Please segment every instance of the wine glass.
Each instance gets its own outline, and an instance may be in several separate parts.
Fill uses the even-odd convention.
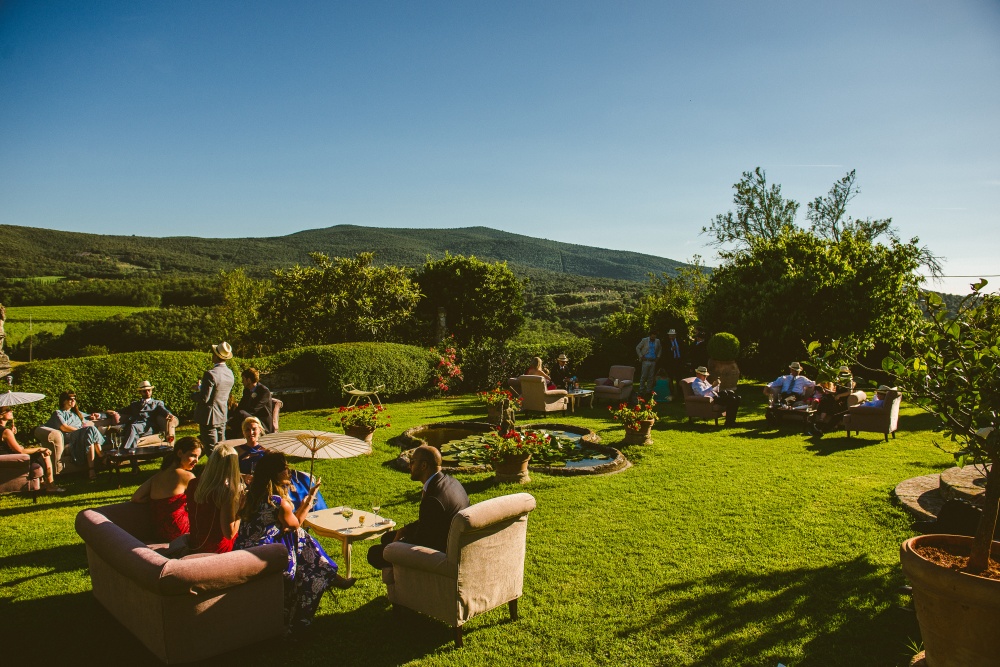
[[[372,505],[372,511],[377,517],[381,509],[381,505],[377,502]],[[380,519],[376,522],[372,525],[378,526],[382,524],[382,520]]]
[[[349,526],[350,519],[353,515],[353,511],[350,507],[345,507],[341,509],[341,514]],[[352,528],[348,527],[343,531],[346,533],[352,533]]]
[[[358,517],[359,529],[363,529],[364,523],[365,523],[366,515],[363,513],[359,513]]]

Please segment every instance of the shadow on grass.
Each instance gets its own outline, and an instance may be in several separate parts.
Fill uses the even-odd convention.
[[[26,581],[56,573],[76,571],[84,569],[87,561],[85,546],[82,542],[45,549],[15,554],[0,558],[0,572],[7,571],[13,568],[45,568],[47,572],[40,574],[34,574],[16,579],[3,578],[0,588],[7,588],[15,586]]]
[[[805,449],[820,456],[826,456],[840,452],[851,451],[881,444],[884,442],[883,437],[873,438],[865,438],[856,436],[849,438],[845,435],[837,436],[828,435],[822,438],[818,438],[810,435],[809,442]]]
[[[650,617],[638,618],[617,633],[623,638],[653,633],[668,643],[688,643],[696,636],[704,651],[691,665],[704,666],[721,664],[770,665],[781,663],[805,666],[908,664],[907,639],[920,636],[912,611],[901,607],[895,588],[904,582],[897,569],[881,568],[862,557],[832,565],[764,573],[731,570],[663,587],[651,593],[657,608]],[[803,657],[786,655],[784,647],[797,644],[802,636],[812,637],[803,646]]]

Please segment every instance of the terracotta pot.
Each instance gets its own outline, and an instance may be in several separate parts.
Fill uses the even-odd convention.
[[[740,371],[736,361],[719,361],[710,359],[708,367],[710,372],[710,380],[714,380],[717,377],[720,381],[720,390],[736,390],[740,376]]]
[[[931,667],[982,667],[995,666],[1000,655],[1000,634],[996,631],[1000,624],[1000,581],[981,577],[942,567],[921,557],[915,550],[922,546],[932,546],[947,550],[952,546],[970,548],[973,541],[972,537],[932,534],[912,538],[903,543],[900,549],[900,559],[903,572],[913,587],[913,601],[926,654],[926,664]],[[1000,552],[1000,542],[993,541],[992,552],[995,558]]]
[[[344,431],[346,435],[365,441],[367,444],[372,445],[373,436],[375,429],[365,426],[345,426]]]
[[[526,483],[531,481],[528,472],[528,466],[531,456],[529,453],[522,455],[506,455],[502,461],[492,464],[497,480],[501,482],[514,483]]]
[[[639,429],[637,430],[626,428],[623,444],[628,445],[638,445],[651,444],[651,429],[656,420],[643,420],[639,422]]]

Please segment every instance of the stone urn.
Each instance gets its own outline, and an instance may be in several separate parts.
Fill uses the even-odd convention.
[[[652,443],[651,434],[651,429],[656,420],[650,419],[640,421],[638,430],[634,430],[626,427],[623,442],[624,445],[643,445]]]
[[[741,373],[736,361],[721,361],[710,359],[709,364],[710,379],[713,380],[717,377],[720,381],[720,390],[736,390]]]
[[[740,371],[736,362],[740,349],[740,342],[735,335],[725,332],[719,332],[712,336],[707,345],[706,349],[709,358],[708,367],[711,382],[717,378],[720,382],[720,390],[736,390],[740,375]]]
[[[503,410],[502,405],[487,405],[487,421],[491,424],[499,424]]]
[[[935,667],[984,667],[996,665],[1000,651],[1000,633],[995,632],[1000,625],[1000,580],[986,578],[947,568],[923,557],[917,550],[922,547],[935,547],[953,555],[968,555],[973,541],[972,537],[928,534],[912,538],[901,544],[900,557],[903,572],[913,588],[913,601],[924,647],[926,664]],[[1000,542],[994,541],[992,547],[993,557],[1000,552]]]
[[[531,454],[508,454],[500,461],[492,464],[496,477],[497,481],[507,483],[514,483],[523,484],[531,481],[528,471],[528,465],[531,458]]]
[[[370,446],[372,444],[375,428],[366,426],[344,426],[344,431],[346,435],[365,441]]]

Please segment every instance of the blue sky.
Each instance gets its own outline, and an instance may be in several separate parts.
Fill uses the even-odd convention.
[[[699,233],[715,214],[731,209],[732,183],[758,165],[803,207],[855,167],[862,192],[848,211],[857,217],[892,217],[904,239],[915,236],[945,258],[948,275],[1000,274],[1000,7],[996,0],[841,2],[129,2],[0,1],[0,223],[103,233],[153,235],[268,236],[339,224],[403,227],[487,226],[538,237],[686,259],[698,253],[713,264],[714,252]],[[936,287],[958,293],[970,280],[956,278]]]

